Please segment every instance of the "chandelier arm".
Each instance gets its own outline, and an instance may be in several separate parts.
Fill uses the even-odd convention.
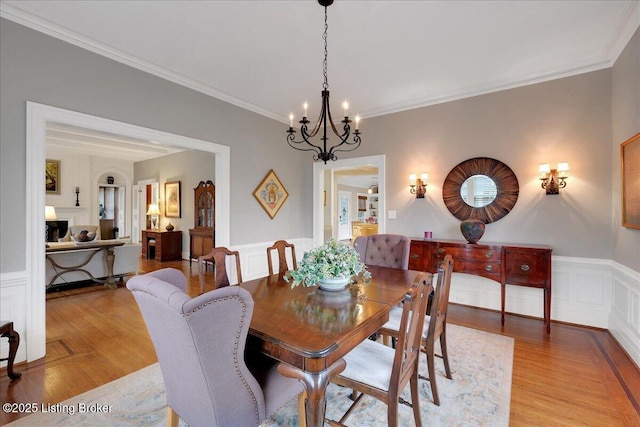
[[[347,152],[352,151],[356,149],[360,146],[361,140],[360,136],[357,133],[353,138],[353,142],[346,141],[346,140],[342,143],[333,147],[330,152]],[[353,146],[354,147],[346,148],[338,148],[345,144],[349,146]]]
[[[317,153],[321,153],[321,148],[313,144],[306,138],[303,133],[302,137],[303,139],[296,142],[294,132],[290,132],[287,138],[288,145],[293,148],[300,151],[313,151]],[[304,143],[308,144],[312,148],[300,148],[294,144],[304,144]]]

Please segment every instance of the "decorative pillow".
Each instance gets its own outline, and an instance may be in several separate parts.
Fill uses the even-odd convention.
[[[78,233],[71,235],[72,240],[76,242],[89,242],[94,240],[96,236],[96,232],[90,232],[86,230],[83,230]]]

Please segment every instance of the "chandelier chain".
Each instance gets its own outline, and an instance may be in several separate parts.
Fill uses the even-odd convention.
[[[328,54],[327,43],[328,22],[327,19],[327,6],[325,6],[325,21],[323,37],[324,41],[324,53],[323,70],[324,80],[323,87],[326,91],[328,88],[328,75],[327,68],[328,70],[327,61]]]

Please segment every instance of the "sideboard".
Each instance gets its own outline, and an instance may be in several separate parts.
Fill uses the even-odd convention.
[[[506,284],[544,289],[544,306],[543,313],[547,334],[550,334],[551,296],[551,254],[552,250],[549,246],[493,243],[472,244],[462,241],[413,238],[411,242],[410,250],[409,269],[436,273],[439,264],[447,254],[451,254],[454,261],[454,272],[465,273],[484,277],[501,283],[501,323],[505,322],[505,298]]]

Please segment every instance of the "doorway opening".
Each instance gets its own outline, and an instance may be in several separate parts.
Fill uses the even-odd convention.
[[[46,131],[48,123],[60,123],[88,129],[152,141],[169,146],[215,153],[215,176],[220,209],[216,209],[216,223],[222,225],[216,229],[216,240],[226,247],[230,242],[230,150],[227,146],[112,120],[27,101],[26,159],[26,212],[25,240],[26,249],[25,258],[26,280],[26,335],[23,339],[26,351],[27,361],[32,361],[45,356],[46,350],[46,321],[45,274],[45,227],[44,214],[45,200],[44,171],[46,147]]]

